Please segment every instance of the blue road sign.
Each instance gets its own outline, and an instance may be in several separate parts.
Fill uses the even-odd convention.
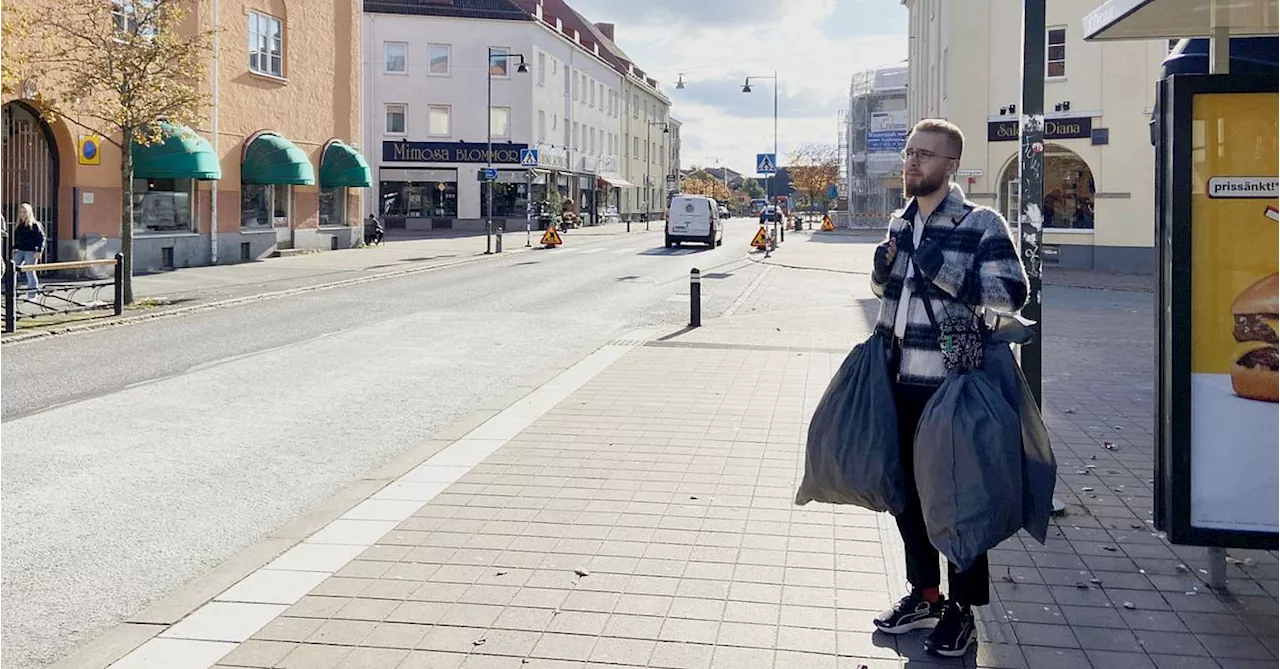
[[[538,149],[522,149],[520,152],[520,164],[524,167],[537,167],[539,163],[539,153]]]
[[[762,174],[771,174],[776,173],[777,167],[776,154],[770,153],[757,154],[757,173]]]
[[[483,170],[484,179],[488,181],[495,181],[498,176],[498,169],[489,167]]]
[[[827,199],[831,200],[838,198],[838,189],[836,185],[830,184],[827,190]]]

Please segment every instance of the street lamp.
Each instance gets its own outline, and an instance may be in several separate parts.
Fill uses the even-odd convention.
[[[773,107],[774,133],[773,152],[775,160],[775,171],[777,167],[776,163],[777,159],[778,134],[777,130],[778,124],[778,78],[776,69],[772,76],[750,76],[746,78],[742,91],[744,93],[751,93],[752,91],[750,83],[752,79],[761,80],[772,80],[774,83],[774,103]],[[769,174],[767,178],[767,188],[769,196],[773,196],[772,188],[774,172]]]
[[[645,195],[646,205],[646,231],[650,230],[652,187],[651,169],[652,169],[651,151],[652,147],[651,142],[651,131],[653,126],[662,126],[664,135],[669,133],[669,127],[665,121],[648,121],[646,131],[646,172],[645,187],[646,191]],[[628,221],[628,227],[627,231],[630,232],[630,224]]]
[[[505,64],[509,58],[519,58],[516,73],[529,73],[523,54],[502,53],[496,54],[491,46],[488,50],[488,63],[486,69],[487,84],[486,139],[487,146],[486,157],[486,169],[491,169],[493,165],[492,130],[492,83],[494,62],[499,59]],[[486,179],[487,187],[486,230],[486,254],[492,254],[493,180]],[[510,134],[510,119],[508,115],[508,137]]]

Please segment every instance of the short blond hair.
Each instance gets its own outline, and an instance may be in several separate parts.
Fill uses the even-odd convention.
[[[911,134],[919,132],[931,132],[945,135],[951,144],[957,159],[963,155],[964,141],[964,136],[959,127],[952,123],[943,119],[930,118],[919,121],[913,128]]]

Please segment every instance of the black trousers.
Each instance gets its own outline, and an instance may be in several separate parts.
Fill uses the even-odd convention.
[[[912,588],[923,589],[940,587],[939,553],[930,543],[923,518],[919,496],[914,479],[913,448],[916,428],[925,407],[936,389],[931,387],[895,383],[894,390],[899,426],[900,449],[906,481],[907,495],[907,509],[896,520],[905,548],[907,576]],[[984,552],[967,571],[958,572],[955,565],[948,562],[948,582],[951,598],[960,603],[972,606],[988,605],[990,598],[988,558]]]

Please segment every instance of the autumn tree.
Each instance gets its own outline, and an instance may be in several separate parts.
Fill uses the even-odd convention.
[[[836,184],[839,176],[839,152],[837,146],[809,143],[798,145],[789,157],[788,173],[793,187],[805,195],[810,205],[820,202],[827,202],[826,193],[829,186]]]
[[[757,179],[752,179],[748,178],[743,180],[740,190],[750,199],[765,198],[765,191],[763,187]]]
[[[16,86],[36,91],[32,103],[50,120],[59,119],[101,137],[120,150],[122,199],[121,240],[124,266],[123,281],[125,303],[132,302],[134,207],[132,146],[164,142],[166,131],[161,122],[172,128],[192,125],[203,116],[210,99],[203,82],[210,57],[213,31],[201,29],[193,10],[199,6],[198,0],[58,0],[3,7],[3,83],[6,94],[17,95]]]
[[[689,176],[685,177],[682,186],[682,192],[694,195],[704,195],[714,199],[727,201],[730,196],[729,189],[725,187],[722,181],[702,170],[695,170]]]

